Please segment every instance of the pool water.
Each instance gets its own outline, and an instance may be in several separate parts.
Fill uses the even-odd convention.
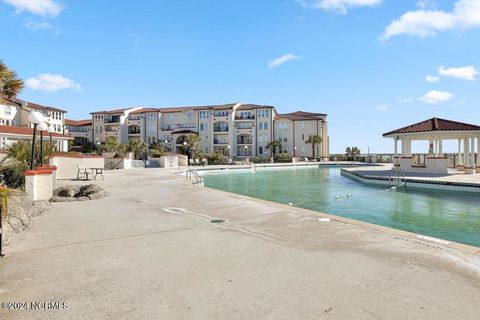
[[[439,238],[472,245],[480,246],[480,195],[475,193],[429,190],[409,188],[400,188],[396,191],[387,191],[387,186],[376,186],[366,185],[341,175],[339,168],[301,168],[242,170],[237,170],[222,172],[210,172],[204,174],[205,186],[239,194],[326,213]]]

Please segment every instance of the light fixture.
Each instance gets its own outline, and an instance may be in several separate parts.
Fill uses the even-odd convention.
[[[32,141],[31,158],[30,169],[33,170],[35,166],[35,157],[36,137],[36,133],[37,125],[43,122],[44,121],[44,117],[40,112],[36,111],[31,111],[28,116],[28,120],[34,125],[33,128]]]

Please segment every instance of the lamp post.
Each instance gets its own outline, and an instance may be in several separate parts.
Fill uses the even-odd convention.
[[[165,138],[164,142],[166,150],[167,152],[169,148],[168,145],[168,140],[166,139]]]
[[[44,157],[43,138],[43,132],[48,130],[48,126],[45,122],[41,122],[38,126],[38,128],[40,132],[40,166],[43,166],[44,162]]]
[[[185,150],[185,155],[187,155],[188,157],[187,151],[187,147],[188,143],[185,141],[183,143]]]
[[[28,120],[34,125],[33,129],[32,146],[31,160],[30,169],[33,170],[35,166],[35,157],[36,137],[36,133],[37,125],[43,122],[44,121],[44,117],[40,112],[36,111],[31,111],[28,116]]]
[[[52,149],[53,144],[52,141],[52,133],[55,131],[53,126],[51,123],[48,127],[47,132],[48,130],[49,136],[50,148]]]
[[[248,151],[248,147],[246,144],[244,148],[245,148],[245,153],[246,161],[249,162]]]

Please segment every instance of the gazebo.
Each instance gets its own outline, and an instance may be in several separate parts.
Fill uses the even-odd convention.
[[[407,172],[420,172],[438,174],[448,174],[448,159],[444,156],[443,149],[443,141],[448,140],[454,140],[458,141],[458,152],[456,166],[459,170],[463,170],[468,173],[480,172],[480,166],[476,164],[475,153],[475,149],[480,152],[480,126],[459,122],[437,118],[433,118],[420,122],[383,134],[383,138],[394,138],[394,156],[393,160],[394,166],[402,168]],[[420,161],[411,153],[411,143],[416,140],[429,141],[428,155],[424,156],[424,161]],[[401,141],[401,154],[398,153],[398,142]]]

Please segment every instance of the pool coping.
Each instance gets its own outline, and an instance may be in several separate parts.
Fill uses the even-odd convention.
[[[480,193],[480,184],[478,183],[462,182],[431,180],[427,178],[423,179],[409,178],[401,178],[402,182],[407,187],[430,189],[453,191],[458,191],[476,193]],[[362,174],[358,172],[349,170],[347,169],[341,168],[341,174],[348,177],[366,184],[387,185],[392,186],[391,181],[388,177]]]
[[[203,186],[205,188],[213,190],[227,194],[231,196],[240,196],[250,200],[256,201],[260,203],[267,204],[285,210],[290,210],[294,209],[307,214],[314,215],[320,218],[327,218],[334,222],[347,224],[381,232],[397,237],[405,237],[416,241],[447,248],[461,251],[477,255],[480,255],[480,247],[461,243],[449,240],[416,233],[375,224],[353,219],[338,216],[322,212],[284,204],[272,201],[257,198],[214,188]]]

